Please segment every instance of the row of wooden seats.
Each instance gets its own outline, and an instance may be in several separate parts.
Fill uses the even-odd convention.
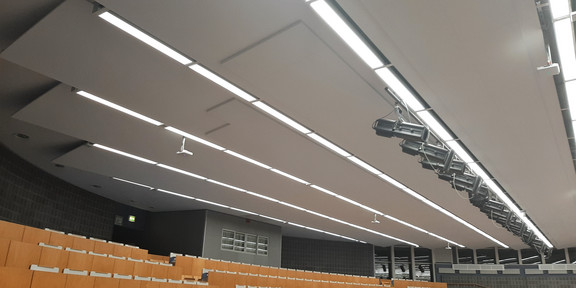
[[[358,288],[381,287],[381,284],[351,283],[321,280],[303,279],[298,279],[289,277],[277,276],[254,275],[232,272],[223,272],[214,271],[209,272],[208,279],[210,285],[217,286],[221,288],[252,287],[272,287],[295,288]],[[391,282],[388,280],[383,280],[386,282]]]
[[[23,268],[28,268],[32,265],[37,265],[42,267],[57,268],[61,271],[65,269],[77,271],[86,271],[98,273],[102,273],[126,275],[132,275],[140,277],[147,277],[159,279],[163,279],[182,280],[182,268],[173,266],[169,264],[154,262],[138,259],[134,259],[103,254],[91,253],[71,249],[65,250],[58,246],[58,247],[42,244],[38,245],[12,240],[0,238],[0,266]]]
[[[0,267],[0,287],[7,288],[195,288],[199,287],[204,288],[214,288],[204,283],[189,282],[177,283],[165,283],[128,279],[105,277],[96,277],[84,275],[66,274],[55,273],[39,271],[34,271],[27,269],[15,267]]]
[[[77,250],[91,251],[95,253],[111,255],[136,259],[149,259],[148,251],[137,247],[94,238],[87,238],[83,236],[71,234],[66,234],[63,232],[47,229],[42,230],[37,228],[22,225],[4,221],[0,221],[0,238],[2,238],[35,244],[44,243],[55,246],[61,246],[64,248],[71,248]]]
[[[270,276],[309,280],[315,280],[333,282],[369,284],[380,284],[379,278],[370,277],[316,272],[265,266],[245,264],[241,263],[212,259],[190,256],[186,256],[176,255],[175,260],[175,266],[182,267],[184,275],[191,275],[194,279],[199,279],[203,273],[211,271],[233,272],[247,274],[255,276]]]

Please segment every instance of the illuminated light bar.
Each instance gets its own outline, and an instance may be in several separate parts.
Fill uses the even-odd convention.
[[[158,163],[142,157],[141,157],[128,153],[109,147],[99,144],[94,144],[91,146],[101,149],[114,153],[130,158],[143,162],[154,165]]]
[[[576,79],[576,60],[574,40],[573,25],[570,17],[558,20],[553,23],[554,27],[558,51],[561,64],[562,73],[565,81]]]
[[[351,154],[345,150],[339,147],[333,143],[315,133],[310,133],[306,135],[311,138],[320,144],[329,149],[344,157],[348,157],[352,155]]]
[[[431,112],[427,111],[421,111],[416,113],[424,123],[426,125],[442,140],[445,141],[453,140],[454,138],[438,120],[433,116]]]
[[[570,80],[572,81],[565,82],[566,94],[567,96],[569,109],[571,118],[572,121],[576,120],[576,80]]]
[[[382,174],[384,173],[380,171],[374,167],[365,162],[354,156],[349,156],[351,157],[347,157],[347,159],[364,169],[373,174],[378,175]]]
[[[373,69],[383,66],[383,64],[379,57],[369,47],[349,26],[327,2],[323,0],[315,1],[310,4],[311,8],[333,29],[368,66]]]
[[[309,186],[320,191],[329,195],[334,196],[339,195],[331,191],[316,185],[313,184]]]
[[[252,102],[258,100],[258,99],[235,85],[214,73],[207,69],[201,65],[196,63],[189,66],[189,68],[208,79],[218,85],[248,102]]]
[[[389,215],[382,215],[386,218],[412,228],[421,232],[426,233],[428,234],[429,232],[423,229],[406,222]]]
[[[570,1],[568,0],[549,0],[549,5],[551,10],[552,16],[555,19],[562,17],[568,16],[570,13]]]
[[[168,125],[165,129],[174,133],[205,145],[215,149],[218,150],[223,151],[227,149],[208,141],[188,133],[173,127],[169,126]]]
[[[281,175],[285,177],[293,180],[297,182],[301,183],[305,185],[309,185],[310,183],[304,180],[292,175],[277,169],[272,168],[270,171],[274,172]]]
[[[193,61],[180,53],[164,44],[122,19],[108,11],[97,15],[101,18],[120,29],[141,41],[160,52],[182,64],[187,65],[193,62]]]
[[[233,207],[228,207],[232,210],[234,210],[242,213],[254,215],[258,215],[258,214],[253,212],[237,208]]]
[[[154,188],[150,186],[143,184],[127,180],[121,178],[113,177],[112,178],[112,179],[123,182],[138,186],[146,188],[150,190],[153,190]]]
[[[162,189],[156,189],[157,191],[176,196],[193,200],[196,200],[196,198],[191,196],[186,195],[174,192]]]
[[[157,166],[162,168],[166,169],[183,174],[189,176],[202,180],[207,180],[207,178],[190,172],[180,169],[170,166],[163,164],[157,164]]]
[[[304,211],[306,212],[308,210],[304,208],[293,204],[282,201],[277,202],[282,205],[290,207],[294,209]]]
[[[261,167],[265,169],[272,169],[271,167],[267,165],[255,160],[238,153],[231,150],[225,150],[224,152],[230,155],[234,156],[243,160],[251,163]]]
[[[311,133],[311,131],[310,130],[299,123],[292,119],[275,109],[261,101],[257,101],[252,103],[252,104],[273,117],[282,122],[302,133],[305,134]]]
[[[258,214],[258,216],[268,219],[279,222],[283,223],[287,223],[288,222],[277,218],[272,217],[260,214]]]
[[[153,119],[131,110],[124,107],[116,104],[94,95],[89,93],[85,91],[77,91],[76,94],[80,95],[86,98],[119,111],[149,123],[158,126],[163,125],[163,123]]]
[[[460,244],[445,238],[433,233],[429,232],[428,234],[432,236],[440,239],[445,241],[449,243],[457,246],[461,248],[465,248],[466,247]]]
[[[464,149],[456,140],[452,140],[454,141],[446,141],[446,145],[449,146],[462,161],[468,163],[475,162],[474,160]]]
[[[212,183],[229,188],[230,189],[236,190],[242,192],[247,192],[247,190],[231,185],[221,182],[211,179],[206,179],[206,181]]]
[[[225,208],[229,208],[231,207],[223,204],[222,204],[206,200],[198,198],[197,198],[194,200],[209,204]]]
[[[270,201],[275,202],[279,202],[281,201],[274,198],[270,197],[257,193],[250,191],[249,191],[244,192],[250,195],[264,199]]]
[[[403,184],[397,181],[393,178],[385,174],[380,174],[382,175],[378,175],[378,177],[383,178],[381,179],[391,184],[395,187],[401,190],[407,189],[409,187],[407,187]]]
[[[414,94],[398,79],[388,67],[378,69],[374,70],[377,75],[387,84],[400,99],[399,100],[403,101],[408,107],[414,111],[420,111],[425,109],[424,105],[420,102]]]
[[[379,211],[365,205],[359,203],[353,200],[348,198],[341,195],[336,195],[335,197],[351,204],[355,206],[359,207],[363,209],[379,215],[384,215],[383,213]]]

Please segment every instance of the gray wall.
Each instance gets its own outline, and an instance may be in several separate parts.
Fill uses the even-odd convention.
[[[282,258],[282,268],[289,268],[325,272],[369,276],[374,276],[374,246],[370,244],[366,244],[351,242],[322,240],[287,237],[283,237]]]
[[[204,236],[204,244],[202,256],[205,257],[245,263],[263,265],[267,266],[280,267],[281,263],[282,242],[281,227],[274,225],[212,211],[207,211],[206,218],[206,228]],[[221,250],[221,245],[222,229],[232,230],[238,232],[242,232],[250,234],[264,236],[269,238],[268,256]]]
[[[50,228],[72,233],[106,239],[112,239],[115,214],[123,209],[124,205],[84,190],[47,173],[24,160],[0,144],[0,219],[39,228]]]

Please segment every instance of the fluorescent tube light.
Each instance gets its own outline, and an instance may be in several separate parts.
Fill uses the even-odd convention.
[[[206,179],[206,181],[212,183],[225,187],[242,192],[246,192],[247,190],[231,185],[224,183],[211,179]]]
[[[287,173],[277,169],[272,168],[271,171],[281,175],[297,182],[301,183],[305,185],[309,185],[310,183],[304,180]]]
[[[295,209],[303,211],[306,211],[307,209],[300,207],[296,205],[293,205],[293,204],[281,201],[278,202],[278,203]]]
[[[339,195],[331,191],[316,185],[313,184],[309,186],[320,191],[329,195],[334,196]]]
[[[261,167],[265,169],[271,169],[271,167],[267,165],[255,160],[238,153],[235,152],[231,150],[225,150],[224,152],[231,155],[256,165]]]
[[[186,195],[174,192],[162,189],[157,189],[157,191],[176,196],[193,200],[197,199],[196,198],[191,196]]]
[[[268,219],[279,222],[283,223],[287,223],[288,222],[277,218],[272,217],[260,214],[258,214],[258,216]]]
[[[553,248],[553,246],[549,240],[545,237],[541,231],[537,229],[533,222],[529,220],[526,216],[527,215],[522,215],[521,218],[523,222],[527,224],[531,231],[534,231],[537,237],[545,243],[549,248]]]
[[[421,111],[416,113],[424,123],[426,125],[442,140],[445,141],[453,140],[455,138],[451,136],[451,135],[441,123],[428,111]]]
[[[412,228],[421,232],[426,233],[428,234],[429,232],[423,229],[406,222],[392,216],[388,215],[383,215],[384,217],[396,222],[400,223],[401,224]]]
[[[383,215],[383,213],[379,211],[365,205],[359,203],[349,198],[345,197],[341,195],[336,195],[335,197],[351,204],[355,206],[359,207],[363,209],[379,215]]]
[[[569,0],[548,0],[551,11],[553,20],[561,17],[568,16],[570,13],[570,5]]]
[[[129,115],[136,118],[140,119],[154,125],[159,126],[163,124],[163,123],[148,117],[126,108],[106,100],[89,93],[85,91],[76,91],[77,94],[89,99],[119,111]]]
[[[115,15],[107,11],[108,12],[101,13],[99,17],[141,41],[160,52],[182,64],[185,65],[192,63],[193,61],[180,53],[157,40],[150,36],[144,32]]]
[[[384,66],[379,57],[369,47],[350,27],[330,5],[323,0],[319,0],[310,4],[311,8],[330,26],[370,68],[373,69]]]
[[[189,176],[202,180],[207,180],[207,178],[190,172],[180,169],[170,166],[163,164],[157,164],[157,166],[163,168],[176,172]]]
[[[379,177],[391,184],[397,188],[401,190],[405,189],[408,187],[386,174],[382,174],[377,176]]]
[[[278,120],[286,124],[300,132],[304,134],[307,134],[312,132],[307,128],[290,118],[275,109],[261,101],[257,101],[252,103],[253,104],[260,109]]]
[[[253,212],[237,208],[233,207],[228,207],[232,210],[234,210],[242,213],[254,215],[258,215],[258,214]]]
[[[306,135],[311,138],[320,144],[329,149],[344,157],[348,157],[352,155],[351,154],[345,150],[339,147],[333,143],[315,133],[310,133]]]
[[[215,149],[218,150],[223,151],[227,149],[208,141],[178,129],[170,126],[166,126],[165,129],[179,135],[183,136],[187,138],[205,145]]]
[[[475,162],[473,159],[464,149],[456,140],[451,140],[453,141],[446,141],[446,145],[448,145],[463,162],[470,163]]]
[[[572,29],[572,22],[570,17],[554,22],[554,27],[557,45],[560,61],[563,76],[565,81],[576,79],[576,60],[574,40],[574,36]]]
[[[222,204],[206,200],[198,198],[197,198],[194,200],[201,202],[217,206],[225,208],[229,208],[231,207],[223,204]]]
[[[270,197],[257,193],[250,191],[248,191],[244,192],[250,195],[264,199],[270,201],[279,203],[280,201],[274,198]]]
[[[150,190],[153,190],[154,188],[150,186],[143,184],[127,180],[115,177],[112,177],[112,179],[123,182],[128,183],[133,185],[142,187],[146,188]]]
[[[347,157],[350,161],[363,168],[369,172],[373,174],[378,175],[383,174],[382,172],[365,162],[354,156],[350,156],[352,157]]]
[[[474,172],[477,176],[481,177],[485,182],[487,180],[485,179],[490,179],[490,178],[483,168],[481,168],[477,163],[473,162],[472,163],[468,163],[468,166],[472,172]]]
[[[143,162],[154,165],[158,163],[142,157],[141,157],[125,152],[109,147],[99,144],[94,144],[91,146],[101,149],[114,153],[127,157]]]
[[[571,120],[576,120],[576,80],[572,80],[572,81],[565,82],[565,85],[566,91],[569,107],[568,107],[570,112]]]
[[[393,73],[388,67],[383,67],[385,68],[376,69],[375,72],[393,91],[400,99],[398,100],[405,102],[408,107],[414,111],[418,111],[426,109],[424,106],[416,97]]]
[[[199,64],[191,64],[189,68],[215,83],[248,102],[252,102],[258,99],[249,94],[235,85],[221,77],[210,71],[204,67]]]
[[[427,233],[432,236],[442,240],[449,243],[457,246],[461,248],[464,248],[465,246],[450,240],[433,233],[429,232]]]

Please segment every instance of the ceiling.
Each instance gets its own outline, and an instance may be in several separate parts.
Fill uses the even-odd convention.
[[[228,188],[88,146],[87,142],[101,144],[282,201],[429,248],[445,247],[447,242],[382,217],[379,224],[372,223],[373,213],[235,157],[193,141],[185,143],[194,156],[177,154],[182,137],[74,94],[73,86],[310,182],[470,248],[494,247],[495,243],[364,170],[185,67],[145,45],[92,14],[93,4],[83,0],[53,1],[4,1],[0,6],[0,140],[5,146],[40,168],[86,190],[132,206],[151,211],[210,209],[283,226],[284,235],[338,240],[342,239],[238,211],[151,190],[111,179],[117,177],[319,229],[382,246],[397,245],[402,242]],[[480,161],[557,248],[576,246],[576,238],[569,227],[576,227],[576,178],[553,77],[535,70],[546,63],[546,52],[535,4],[528,1],[414,1],[337,1],[341,7]],[[386,85],[303,1],[233,0],[203,1],[101,0],[102,5],[319,134],[512,248],[528,248],[521,240],[492,221],[430,170],[421,169],[417,158],[401,152],[400,139],[377,137],[371,127],[373,121],[392,112],[394,100],[385,92]],[[27,141],[14,136],[15,132],[31,136]]]

